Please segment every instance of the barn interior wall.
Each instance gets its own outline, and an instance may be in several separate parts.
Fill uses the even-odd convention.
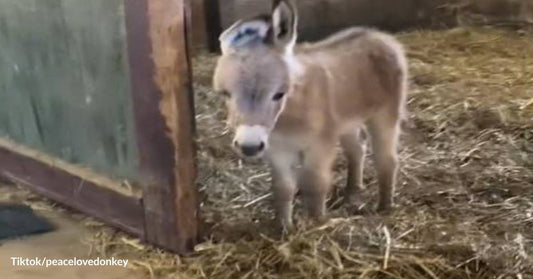
[[[387,0],[294,0],[298,8],[300,16],[300,40],[315,40],[321,38],[330,33],[346,27],[356,25],[371,26],[390,31],[396,31],[414,28],[443,28],[455,26],[458,21],[457,12],[470,12],[494,17],[507,20],[517,20],[533,22],[533,0],[397,0],[393,1]],[[193,28],[194,46],[205,46],[210,38],[206,34],[206,27],[214,25],[205,23],[216,19],[222,29],[228,27],[237,20],[256,14],[269,12],[271,7],[271,1],[261,0],[191,0],[193,8]],[[205,10],[208,10],[217,5],[220,19],[205,17]]]
[[[138,155],[134,135],[132,103],[130,103],[124,20],[124,2],[120,0],[97,0],[85,1],[55,0],[51,1],[31,0],[0,0],[0,138],[11,140],[76,165],[86,167],[103,174],[118,178],[135,178]]]

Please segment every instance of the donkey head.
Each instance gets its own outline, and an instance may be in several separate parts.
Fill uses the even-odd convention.
[[[233,147],[239,155],[253,157],[261,156],[268,147],[268,137],[284,107],[289,89],[289,69],[284,59],[292,54],[296,38],[297,15],[293,5],[286,0],[275,1],[272,14],[267,16],[260,16],[245,20],[240,20],[223,32],[220,38],[222,55],[219,59],[215,70],[214,81],[214,90],[225,96],[228,109],[228,123],[235,133]]]

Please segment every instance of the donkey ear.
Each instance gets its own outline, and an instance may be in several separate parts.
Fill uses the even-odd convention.
[[[296,41],[297,33],[297,25],[298,17],[296,9],[291,0],[275,0],[274,3],[274,7],[272,15],[273,37],[274,43],[278,46],[286,48],[292,48]]]
[[[251,47],[256,45],[265,43],[267,41],[271,27],[269,19],[262,16],[246,20],[240,20],[224,31],[219,38],[222,52],[227,53],[234,51],[240,48]]]

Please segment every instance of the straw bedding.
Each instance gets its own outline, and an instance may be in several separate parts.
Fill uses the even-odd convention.
[[[377,187],[371,157],[367,161],[364,180],[367,188],[363,194],[365,205],[356,209],[346,205],[329,210],[330,221],[320,224],[308,223],[301,213],[300,203],[295,204],[299,230],[279,238],[271,229],[273,214],[270,204],[269,179],[265,165],[261,162],[241,162],[229,148],[230,135],[224,126],[225,111],[222,100],[210,91],[210,82],[216,56],[201,53],[194,60],[200,171],[198,185],[203,195],[202,214],[206,223],[207,241],[197,246],[197,251],[189,257],[181,257],[141,244],[135,239],[88,219],[86,223],[96,232],[86,239],[94,254],[105,256],[120,256],[133,258],[131,267],[144,270],[153,278],[533,278],[533,35],[522,31],[487,28],[457,28],[444,31],[416,31],[397,35],[406,46],[410,62],[411,79],[408,103],[409,116],[403,125],[400,154],[401,167],[396,195],[397,209],[387,217],[373,213]],[[337,189],[344,186],[345,160],[340,156],[335,166],[335,185]]]

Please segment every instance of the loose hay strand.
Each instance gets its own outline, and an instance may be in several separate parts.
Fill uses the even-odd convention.
[[[389,231],[387,228],[387,226],[383,226],[382,230],[386,238],[385,254],[384,256],[383,265],[383,269],[387,270],[386,269],[388,268],[388,264],[390,256],[390,251],[392,243],[391,236]]]

